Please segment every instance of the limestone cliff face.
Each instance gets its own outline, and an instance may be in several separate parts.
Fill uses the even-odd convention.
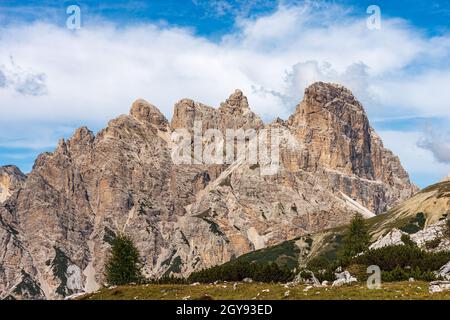
[[[369,216],[381,212],[395,203],[408,197],[416,190],[395,156],[385,149],[369,124],[363,108],[347,89],[337,85],[318,83],[306,89],[305,97],[288,121],[279,120],[266,125],[250,109],[246,97],[238,90],[216,109],[185,99],[176,104],[171,124],[154,105],[139,99],[133,104],[129,115],[123,115],[109,122],[108,126],[95,135],[86,128],[79,128],[68,141],[61,140],[54,152],[40,155],[26,181],[11,189],[0,209],[0,298],[59,298],[80,291],[93,291],[103,283],[104,262],[112,240],[117,233],[124,232],[132,237],[143,258],[147,277],[154,277],[172,273],[185,275],[197,269],[225,262],[239,255],[307,233],[347,223],[355,211]],[[201,122],[203,132],[207,129],[217,129],[223,132],[227,129],[281,129],[287,136],[280,141],[280,168],[272,174],[261,174],[264,167],[238,160],[221,164],[174,164],[171,155],[173,144],[170,133],[182,127],[192,133],[196,122]]]
[[[288,125],[297,138],[304,143],[305,147],[302,153],[295,156],[300,158],[295,160],[296,169],[301,169],[309,172],[320,171],[329,182],[331,188],[340,190],[372,211],[377,214],[385,211],[397,200],[406,198],[419,190],[410,184],[408,175],[401,165],[399,159],[391,151],[384,148],[381,140],[370,125],[366,114],[362,106],[356,99],[349,90],[339,85],[318,82],[312,85],[306,89],[304,98],[288,121]]]

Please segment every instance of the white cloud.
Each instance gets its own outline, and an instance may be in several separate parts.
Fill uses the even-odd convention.
[[[378,135],[383,139],[385,146],[395,151],[401,160],[402,164],[416,182],[417,183],[424,187],[430,184],[438,182],[450,173],[450,163],[443,163],[437,160],[432,152],[418,146],[416,142],[423,138],[423,132],[419,131],[406,132],[394,131],[381,131]]]
[[[286,118],[301,98],[306,85],[317,80],[340,82],[351,88],[373,116],[383,118],[409,116],[434,116],[450,118],[448,106],[450,81],[450,35],[429,38],[403,20],[383,17],[381,30],[367,30],[366,25],[366,12],[349,14],[348,8],[313,2],[297,6],[280,6],[272,15],[256,18],[238,18],[235,30],[217,42],[197,36],[190,30],[150,24],[118,26],[103,21],[75,32],[45,22],[30,24],[10,24],[0,29],[0,65],[8,65],[10,56],[33,77],[22,77],[21,86],[1,85],[8,82],[8,75],[0,69],[0,98],[1,121],[20,127],[44,121],[46,130],[53,130],[53,134],[45,133],[50,138],[62,132],[52,128],[86,124],[99,128],[112,118],[127,112],[133,100],[142,97],[156,105],[170,118],[174,103],[181,98],[188,97],[215,106],[238,87],[248,95],[252,109],[267,120],[280,116]],[[23,140],[33,145],[39,144],[39,126],[33,126],[22,135]],[[0,145],[5,145],[11,136],[6,126],[0,126]],[[38,91],[39,95],[22,94]]]
[[[24,95],[38,96],[46,94],[46,82],[45,84],[46,76],[44,73],[38,73],[28,70],[23,69],[23,68],[15,63],[11,56],[8,65],[0,65],[0,88],[4,88],[11,87],[18,93]]]
[[[450,138],[448,132],[444,132],[440,131],[440,133],[435,132],[431,127],[427,127],[423,135],[418,141],[417,146],[422,149],[429,150],[434,156],[434,157],[438,162],[446,164],[450,164]]]

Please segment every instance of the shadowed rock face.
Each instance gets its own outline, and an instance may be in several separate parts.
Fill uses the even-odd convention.
[[[250,109],[246,97],[238,89],[217,110],[185,98],[175,105],[174,115],[170,124],[157,108],[142,99],[133,104],[129,115],[123,115],[109,122],[108,126],[96,135],[84,127],[77,130],[69,141],[61,140],[54,152],[39,155],[25,183],[12,191],[0,208],[0,298],[60,298],[82,290],[91,291],[103,284],[104,261],[116,233],[125,232],[131,236],[143,257],[146,275],[155,277],[170,273],[187,275],[194,270],[225,262],[239,255],[307,233],[347,223],[355,211],[367,216],[384,211],[396,202],[407,198],[417,190],[410,182],[397,157],[384,148],[381,141],[370,126],[363,108],[348,90],[339,85],[317,83],[306,89],[304,98],[288,121],[279,120],[266,125]],[[194,123],[202,122],[202,130],[211,129],[280,129],[288,135],[280,144],[280,169],[272,175],[261,175],[262,167],[239,161],[230,164],[216,164],[174,165],[171,157],[172,145],[171,132],[182,127],[193,133]]]

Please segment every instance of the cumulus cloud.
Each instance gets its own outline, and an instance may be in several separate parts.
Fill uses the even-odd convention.
[[[0,88],[12,87],[15,91],[17,93],[24,95],[38,96],[43,95],[47,93],[46,80],[46,75],[43,73],[38,73],[24,69],[20,66],[15,63],[13,58],[10,56],[9,65],[0,65]]]
[[[258,88],[254,88],[254,92],[269,94],[280,99],[283,105],[288,109],[300,101],[303,96],[303,89],[317,81],[322,81],[342,84],[352,90],[353,94],[363,103],[369,107],[373,105],[377,102],[376,96],[371,91],[368,70],[368,66],[363,63],[354,63],[350,65],[342,72],[335,70],[330,63],[326,62],[319,63],[318,61],[308,61],[295,64],[286,74],[284,81],[284,88],[280,91],[270,89],[262,87]]]
[[[417,141],[417,146],[423,149],[431,151],[433,155],[438,162],[446,164],[450,164],[450,134],[443,132],[438,133],[429,127],[424,133],[422,137]]]
[[[9,24],[1,28],[0,57],[0,70],[0,105],[2,116],[0,120],[21,127],[31,123],[45,122],[49,129],[65,126],[87,125],[96,129],[101,128],[110,119],[128,111],[133,99],[144,98],[158,106],[167,117],[171,118],[174,102],[187,96],[215,107],[238,87],[248,95],[250,106],[268,122],[276,117],[287,118],[300,100],[306,85],[317,80],[337,82],[347,85],[365,105],[370,115],[382,118],[409,116],[433,116],[450,119],[448,106],[450,81],[450,35],[446,34],[430,38],[401,19],[383,17],[381,30],[368,30],[366,26],[367,12],[354,13],[341,6],[309,1],[299,5],[281,5],[272,13],[261,17],[237,18],[235,28],[219,40],[212,40],[196,35],[192,30],[151,23],[120,26],[98,20],[96,24],[84,25],[82,29],[72,32],[60,26],[46,22],[27,24]],[[32,145],[39,141],[39,133],[30,129],[23,140]],[[9,136],[6,127],[0,125],[0,145],[6,143]],[[21,66],[19,71],[8,65],[10,55]],[[216,3],[219,14],[231,9]]]

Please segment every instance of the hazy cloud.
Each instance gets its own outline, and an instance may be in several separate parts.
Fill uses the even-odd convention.
[[[283,91],[279,91],[262,87],[253,89],[257,93],[262,93],[272,95],[280,99],[283,104],[286,108],[290,108],[298,103],[303,98],[303,89],[317,81],[331,82],[341,84],[349,88],[358,99],[367,107],[375,104],[376,98],[370,90],[369,79],[368,66],[361,62],[351,64],[342,72],[335,70],[329,62],[321,62],[315,61],[298,62],[285,74]]]
[[[14,89],[15,92],[22,95],[39,96],[43,95],[47,93],[46,79],[46,75],[43,73],[36,73],[30,70],[26,70],[15,63],[13,58],[10,57],[8,65],[0,65],[0,88],[6,88],[10,87]]]

